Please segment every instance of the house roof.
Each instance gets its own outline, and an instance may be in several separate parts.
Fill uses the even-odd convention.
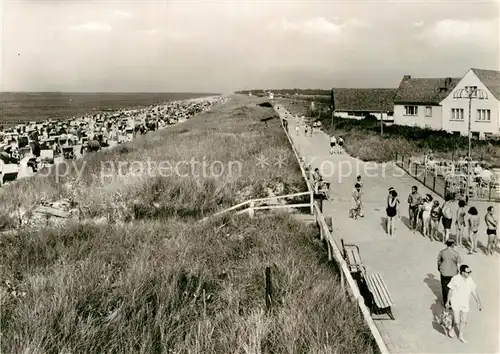
[[[488,89],[494,96],[496,98],[500,100],[500,71],[491,70],[477,69],[473,68],[471,69],[479,79]]]
[[[358,111],[375,112],[384,111],[393,112],[394,108],[393,100],[396,89],[378,88],[365,88],[361,89],[345,88],[332,88],[334,98],[335,108],[336,111]]]
[[[422,104],[437,105],[451,93],[461,79],[462,78],[412,78],[408,76],[404,76],[396,92],[394,99],[394,104],[408,103],[411,104]]]

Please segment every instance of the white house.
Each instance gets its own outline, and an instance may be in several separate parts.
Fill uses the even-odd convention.
[[[476,69],[470,69],[458,83],[454,91],[462,89],[470,90],[475,89],[481,92],[471,99],[471,131],[473,137],[482,139],[497,135],[500,135],[500,71]],[[469,108],[469,99],[465,98],[454,98],[453,91],[441,102],[442,112],[443,130],[450,132],[467,136],[468,130]],[[484,99],[478,98],[485,95]],[[463,92],[462,97],[467,96]]]
[[[460,78],[413,78],[409,75],[405,75],[396,91],[394,98],[394,124],[400,125],[413,126],[424,128],[429,128],[435,130],[441,130],[443,127],[441,101],[451,94],[460,80]]]
[[[382,119],[387,122],[393,122],[393,110],[394,106],[393,101],[396,89],[374,88],[364,88],[360,89],[354,88],[335,88],[331,90],[331,104],[335,110],[335,115],[343,118],[362,119],[370,115],[375,116],[378,120]]]

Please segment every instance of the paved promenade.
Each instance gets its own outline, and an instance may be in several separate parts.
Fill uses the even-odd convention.
[[[303,127],[297,136],[295,130],[296,121],[288,119],[289,132],[301,156],[315,168],[319,168],[326,180],[331,182],[331,201],[325,202],[323,209],[325,216],[331,216],[334,223],[334,232],[342,236],[346,243],[354,243],[360,247],[360,253],[368,272],[377,272],[382,275],[391,293],[396,306],[392,309],[396,320],[378,316],[373,318],[383,318],[375,321],[391,352],[398,353],[500,353],[499,337],[500,299],[500,255],[488,256],[481,252],[468,256],[466,249],[457,247],[464,263],[471,267],[472,277],[476,283],[483,306],[482,312],[478,311],[475,302],[471,297],[471,309],[465,334],[468,344],[447,337],[433,318],[441,311],[441,291],[439,274],[436,263],[437,254],[445,246],[439,241],[432,242],[420,234],[411,232],[407,226],[407,205],[406,200],[412,185],[418,185],[421,196],[428,193],[444,201],[393,164],[386,165],[362,162],[345,154],[329,155],[329,137],[322,132],[315,132],[312,137],[305,137]],[[395,187],[401,201],[402,219],[397,223],[395,237],[388,236],[384,230],[386,199],[389,187]],[[348,218],[348,211],[351,206],[351,194],[358,173],[363,176],[364,188],[364,217],[356,220]],[[494,203],[476,203],[481,216],[481,227],[479,233],[479,244],[486,245],[484,218],[487,206]],[[451,231],[453,238],[455,234],[454,224]]]

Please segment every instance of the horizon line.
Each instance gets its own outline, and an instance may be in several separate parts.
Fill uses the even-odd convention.
[[[100,94],[104,93],[111,94],[135,94],[139,93],[150,94],[166,93],[187,94],[202,94],[219,95],[223,93],[209,92],[200,92],[166,91],[5,91],[1,90],[0,93],[66,93],[64,94],[71,93],[87,93]]]

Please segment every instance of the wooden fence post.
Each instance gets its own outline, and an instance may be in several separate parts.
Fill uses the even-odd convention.
[[[256,202],[252,201],[251,200],[249,210],[249,214],[250,218],[253,218],[255,214],[255,212],[254,207],[255,203]]]
[[[433,184],[432,188],[433,192],[435,192],[436,178],[436,174],[434,174],[433,177]]]
[[[314,214],[314,192],[315,191],[311,190],[310,195],[310,213],[313,214]]]
[[[266,267],[265,273],[266,281],[266,292],[265,296],[267,311],[271,310],[272,304],[272,284],[271,273],[271,269],[270,267]]]
[[[340,266],[340,271],[341,283],[341,287],[342,291],[345,291],[345,277],[344,272],[342,268],[342,264],[338,265]]]

